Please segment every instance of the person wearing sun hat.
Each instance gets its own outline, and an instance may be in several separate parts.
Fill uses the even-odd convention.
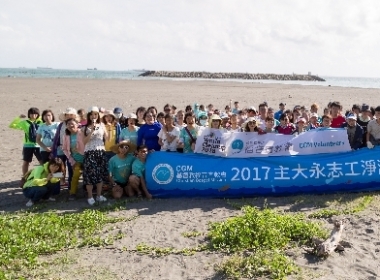
[[[219,115],[215,114],[214,114],[210,117],[209,126],[210,128],[215,129],[222,129],[221,125],[222,123],[222,119]]]
[[[354,113],[350,113],[346,118],[346,122],[341,125],[341,127],[347,129],[348,139],[352,150],[356,150],[360,148],[362,146],[363,136],[364,132],[362,127],[357,123],[357,118],[355,114]]]
[[[202,127],[207,127],[208,125],[208,116],[206,112],[199,111],[201,112],[198,115],[198,124]]]
[[[66,120],[71,119],[77,119],[78,117],[77,111],[76,109],[72,107],[67,107],[64,112],[59,113],[59,118],[61,121],[57,128],[56,133],[53,140],[53,145],[51,149],[51,154],[53,158],[56,157],[60,158],[67,167],[69,178],[72,178],[73,174],[73,170],[71,164],[67,160],[67,158],[63,151],[62,145],[63,145],[64,140],[67,126],[66,125]],[[64,177],[61,181],[61,185],[65,185],[65,179]],[[70,180],[68,182],[68,187],[70,190],[71,186]]]
[[[111,147],[119,142],[119,138],[121,133],[121,128],[120,124],[116,121],[116,118],[112,110],[105,110],[102,119],[108,134],[108,140],[105,141],[105,147],[106,153],[108,160],[113,156],[115,154],[111,151]]]
[[[132,113],[130,113],[126,115],[126,117],[128,126],[122,130],[119,137],[119,141],[129,140],[130,141],[134,144],[137,145],[138,133],[139,128],[137,125],[138,118],[136,114]]]
[[[96,192],[97,194],[96,201],[100,202],[104,202],[108,200],[102,195],[103,182],[108,179],[107,158],[105,150],[104,142],[108,140],[108,134],[104,124],[101,121],[100,112],[98,107],[94,106],[89,109],[87,115],[87,124],[82,129],[84,134],[83,141],[85,145],[84,151],[83,170],[83,182],[86,188],[88,197],[88,204],[92,205],[96,204],[92,194],[93,188],[96,187]]]
[[[246,132],[259,132],[257,133],[262,134],[264,133],[260,127],[261,124],[259,120],[253,117],[249,117],[243,125],[243,131]]]
[[[296,122],[297,126],[296,124],[296,130],[291,134],[296,135],[300,135],[302,133],[307,131],[307,123],[306,119],[302,117],[298,117],[297,121]]]
[[[126,185],[127,187],[129,176],[131,175],[132,165],[135,158],[132,154],[136,149],[136,145],[129,140],[125,140],[118,143],[111,148],[112,152],[116,154],[110,159],[108,164],[109,180],[110,183],[113,188],[112,191],[114,198],[120,198],[123,192],[123,188],[127,194]]]

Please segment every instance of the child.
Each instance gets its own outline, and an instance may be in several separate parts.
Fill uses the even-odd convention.
[[[52,146],[53,146],[53,142],[57,129],[59,122],[55,122],[54,123],[55,119],[53,112],[50,110],[44,110],[42,113],[42,120],[45,122],[39,126],[37,131],[37,135],[36,142],[39,144],[42,161],[44,163],[48,162],[51,156]]]
[[[79,122],[80,126],[85,126],[87,124],[86,113],[85,109],[80,109],[76,112],[78,113]]]
[[[83,133],[79,128],[79,124],[76,119],[70,118],[65,121],[66,126],[65,135],[63,142],[62,148],[65,155],[72,168],[73,172],[71,177],[69,176],[70,187],[71,185],[70,191],[69,200],[75,200],[76,195],[81,171],[83,168],[84,150]]]
[[[35,202],[37,202],[41,199],[49,199],[52,191],[55,186],[61,179],[53,174],[58,174],[58,176],[62,177],[64,172],[64,165],[61,159],[57,158],[53,158],[43,165],[38,166],[32,170],[27,174],[26,181],[23,187],[23,193],[29,200],[26,204],[27,208],[33,206]]]
[[[142,190],[147,198],[151,200],[152,196],[148,191],[146,186],[145,177],[144,172],[145,174],[145,165],[146,159],[148,152],[148,148],[144,145],[140,145],[137,149],[137,157],[134,161],[132,165],[132,174],[129,178],[128,184],[127,187],[127,192],[128,196],[132,197],[136,192],[138,197],[142,197],[142,193],[141,190]]]
[[[130,177],[132,168],[132,164],[135,159],[132,153],[136,150],[136,146],[132,142],[128,141],[122,141],[112,147],[112,151],[116,154],[110,160],[108,164],[109,176],[109,180],[113,188],[112,192],[115,198],[121,198],[122,193],[123,188],[127,194],[128,192],[127,185],[129,177]],[[120,192],[114,190],[118,189],[121,190]]]
[[[26,117],[26,116],[22,114],[18,117],[13,120],[9,126],[11,128],[16,129],[23,130],[25,135],[24,138],[23,152],[23,156],[22,175],[24,175],[28,172],[29,165],[32,161],[34,155],[41,164],[43,163],[40,152],[40,147],[36,142],[38,126],[43,123],[40,119],[40,112],[38,108],[33,107],[28,110],[27,116],[28,118],[27,120],[21,120]]]

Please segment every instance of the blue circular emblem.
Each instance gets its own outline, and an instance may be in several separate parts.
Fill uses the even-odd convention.
[[[239,139],[237,139],[233,141],[231,145],[232,149],[237,150],[242,150],[244,145],[243,141]]]
[[[156,182],[159,184],[168,184],[173,180],[174,176],[174,171],[172,167],[168,164],[159,164],[155,166],[152,172],[152,176],[155,182]]]

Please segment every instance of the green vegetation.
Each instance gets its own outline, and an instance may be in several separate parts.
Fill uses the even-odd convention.
[[[182,236],[189,238],[196,237],[202,235],[202,233],[197,231],[192,231],[190,232],[186,232],[182,233]]]
[[[85,246],[100,246],[110,244],[116,239],[122,238],[120,232],[113,236],[105,236],[97,235],[106,224],[119,222],[126,220],[123,218],[111,218],[101,211],[97,210],[86,210],[80,213],[64,214],[58,214],[53,212],[41,213],[32,213],[28,212],[13,214],[4,214],[0,216],[0,279],[13,278],[22,267],[33,268],[37,266],[37,258],[39,255],[50,254],[64,249]]]
[[[353,200],[349,202],[343,204],[343,207],[337,207],[336,205],[334,209],[322,209],[312,213],[309,216],[309,218],[314,218],[318,219],[323,218],[329,218],[333,216],[354,214],[360,212],[364,210],[371,204],[374,199],[374,197],[370,195],[360,197]],[[333,205],[336,204],[335,202]]]
[[[308,221],[304,215],[281,214],[271,209],[265,209],[261,211],[253,207],[247,206],[243,208],[244,215],[238,217],[230,218],[223,222],[219,222],[211,224],[209,233],[211,248],[234,254],[231,258],[219,266],[219,270],[231,277],[239,278],[244,277],[255,277],[265,275],[274,279],[282,279],[286,276],[297,271],[297,269],[285,255],[285,249],[298,244],[311,244],[313,237],[326,238],[328,233],[316,222]]]

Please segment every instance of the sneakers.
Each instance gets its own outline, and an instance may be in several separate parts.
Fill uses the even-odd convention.
[[[96,199],[96,201],[92,197],[87,199],[89,205],[91,205],[91,206],[95,204],[95,202],[105,202],[108,200],[103,196],[101,195],[102,196],[97,196]]]
[[[31,200],[30,200],[26,203],[26,207],[30,207],[34,205],[33,201]]]
[[[50,197],[46,200],[52,202],[56,201],[56,199],[52,197]]]
[[[102,195],[97,197],[96,196],[96,201],[101,202],[105,202],[108,200],[103,196]]]
[[[95,202],[94,198],[90,197],[92,198],[88,198],[87,200],[89,205],[92,206],[96,203]]]

